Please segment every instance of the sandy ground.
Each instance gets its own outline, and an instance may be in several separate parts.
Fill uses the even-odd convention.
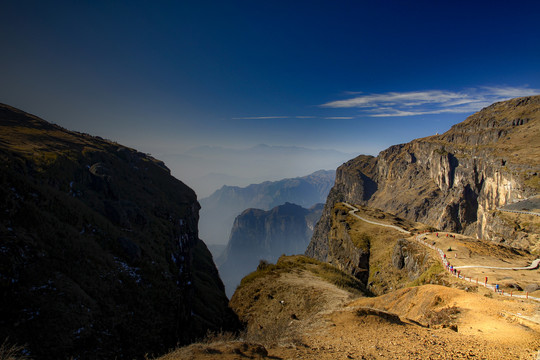
[[[326,295],[338,294],[339,300],[327,303],[328,308],[323,309],[309,318],[289,321],[289,328],[296,328],[296,336],[284,338],[274,344],[257,344],[247,341],[219,341],[206,344],[197,344],[177,351],[161,360],[186,359],[318,359],[328,360],[341,359],[536,359],[540,348],[540,324],[526,320],[522,317],[532,316],[540,312],[540,306],[530,301],[496,297],[490,298],[478,293],[432,285],[402,289],[377,298],[360,298],[344,304],[347,296],[342,290],[325,283],[322,288]],[[322,284],[304,276],[297,278],[286,276],[274,280],[275,284],[283,282],[295,287],[317,287]],[[450,316],[437,316],[449,309],[453,309]],[[260,313],[261,318],[274,315]],[[287,304],[282,311],[287,312]]]

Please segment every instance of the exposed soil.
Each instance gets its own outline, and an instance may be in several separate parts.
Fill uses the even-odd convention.
[[[234,296],[235,310],[247,324],[247,331],[233,340],[227,336],[212,338],[208,342],[189,346],[167,355],[163,360],[189,359],[318,359],[326,360],[343,359],[537,359],[540,354],[540,302],[502,296],[481,285],[486,275],[490,284],[500,283],[502,290],[525,294],[518,288],[535,287],[540,281],[539,270],[510,270],[475,268],[466,268],[461,274],[479,280],[478,285],[445,274],[445,282],[450,286],[428,285],[402,288],[377,297],[363,297],[340,288],[304,270],[292,270],[282,273],[259,277]],[[438,232],[424,236],[426,241],[444,250],[451,263],[457,266],[474,265],[501,267],[525,267],[536,258],[526,252],[459,235]],[[540,290],[530,292],[531,296],[540,296]],[[428,249],[434,258],[439,255]]]
[[[279,286],[290,286],[288,291],[281,294],[287,299],[292,299],[299,288],[303,291],[309,287],[327,299],[335,297],[335,301],[327,301],[324,308],[306,319],[299,313],[296,319],[290,319],[283,333],[290,335],[258,342],[264,349],[249,339],[249,334],[236,341],[214,341],[207,344],[197,344],[178,350],[161,359],[165,360],[184,359],[324,359],[492,359],[535,359],[540,348],[540,324],[524,319],[539,313],[540,305],[529,301],[497,297],[489,298],[480,294],[434,285],[402,289],[376,298],[359,298],[344,306],[343,301],[349,297],[342,290],[308,274],[287,274],[272,281]],[[272,308],[267,311],[258,311],[258,322],[276,316]],[[281,312],[286,313],[289,306],[284,304]]]

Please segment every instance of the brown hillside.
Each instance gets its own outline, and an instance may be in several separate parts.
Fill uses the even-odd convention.
[[[235,294],[232,303],[248,326],[248,331],[236,339],[230,336],[211,337],[205,342],[178,349],[160,360],[192,359],[239,359],[244,358],[275,359],[419,359],[533,359],[540,349],[540,332],[539,305],[530,301],[510,299],[485,293],[470,292],[434,285],[404,288],[379,297],[359,297],[325,281],[305,270],[293,269],[279,273],[263,273]]]

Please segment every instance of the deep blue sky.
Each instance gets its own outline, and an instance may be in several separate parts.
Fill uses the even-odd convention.
[[[534,1],[215,1],[44,1],[2,0],[0,15],[0,101],[20,108],[68,128],[106,137],[155,155],[180,153],[197,145],[245,147],[261,143],[336,149],[349,152],[374,154],[390,145],[444,131],[470,114],[493,101],[540,92],[540,1]]]

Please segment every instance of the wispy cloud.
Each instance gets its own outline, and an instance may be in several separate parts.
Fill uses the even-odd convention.
[[[373,117],[386,117],[411,116],[450,113],[468,113],[477,111],[495,102],[517,97],[540,94],[540,89],[533,89],[525,87],[483,87],[466,89],[458,92],[454,91],[436,90],[405,92],[391,92],[379,94],[364,94],[343,100],[331,101],[320,106],[326,108],[356,108],[362,114]],[[357,95],[354,93],[346,93],[350,95]]]
[[[276,119],[287,119],[291,117],[287,116],[256,116],[254,117],[235,117],[231,119],[236,120],[257,120]]]
[[[299,115],[297,116],[259,116],[241,117],[237,117],[231,118],[234,120],[262,120],[283,119],[315,119],[319,117],[315,116]]]
[[[326,117],[323,119],[343,120],[355,119],[354,118],[354,117],[339,116],[335,116],[333,117]]]

